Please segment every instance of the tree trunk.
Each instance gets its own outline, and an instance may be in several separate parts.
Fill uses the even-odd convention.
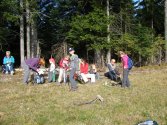
[[[100,67],[101,69],[101,56],[100,58],[101,55],[100,50],[95,50],[95,62],[94,62],[98,68]]]
[[[26,46],[27,44],[27,58],[30,58],[30,33],[31,35],[30,30],[30,12],[29,5],[29,1],[27,0],[26,3],[26,32],[27,30],[26,35],[27,39],[26,44],[27,42]]]
[[[142,62],[142,58],[140,54],[139,55],[139,66],[141,67]]]
[[[162,61],[161,62],[162,56],[162,48],[160,46],[159,51],[159,65],[161,65]]]
[[[165,27],[165,63],[167,63],[167,0],[165,0],[165,25],[164,23]]]
[[[31,48],[31,57],[38,57],[37,52],[38,41],[37,40],[37,32],[36,23],[33,21],[31,25],[31,43],[32,41]]]
[[[107,16],[108,20],[107,31],[108,35],[107,36],[107,42],[110,43],[110,28],[109,19],[110,13],[109,4],[109,0],[107,0]],[[111,48],[109,48],[107,52],[107,61],[109,64],[111,57]]]
[[[104,57],[104,51],[102,51],[101,54],[101,62],[102,70],[105,66]]]
[[[24,21],[23,8],[23,0],[20,0],[20,8],[21,12],[20,21],[20,64],[22,67],[22,63],[24,60],[24,55],[25,57],[24,50]]]

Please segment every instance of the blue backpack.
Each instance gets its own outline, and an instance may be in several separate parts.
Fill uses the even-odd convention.
[[[40,84],[44,83],[44,79],[43,75],[36,74],[34,77],[34,82],[38,84]]]
[[[131,58],[128,57],[128,69],[131,70],[133,66],[133,62]]]

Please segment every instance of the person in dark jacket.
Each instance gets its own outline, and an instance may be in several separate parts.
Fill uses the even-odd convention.
[[[73,48],[69,48],[69,51],[68,49],[70,56],[71,54],[70,59],[70,65],[69,69],[70,67],[70,72],[69,79],[71,84],[71,88],[70,91],[76,91],[78,87],[77,88],[77,84],[74,78],[74,76],[77,70],[78,72],[79,70],[79,60],[78,55],[74,54],[75,52]]]
[[[31,59],[26,59],[22,64],[22,66],[24,70],[24,75],[23,82],[26,84],[28,84],[28,81],[30,73],[31,70],[38,73],[39,71],[40,66],[44,66],[45,64],[45,60],[42,58],[29,58]]]

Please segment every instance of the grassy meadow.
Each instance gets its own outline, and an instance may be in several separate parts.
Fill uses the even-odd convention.
[[[132,71],[129,77],[132,85],[131,88],[124,89],[118,86],[109,86],[103,85],[111,82],[107,79],[100,79],[97,83],[93,84],[79,84],[79,90],[74,92],[69,92],[69,88],[68,85],[58,86],[54,84],[50,84],[46,83],[41,85],[22,85],[22,74],[18,72],[13,76],[8,75],[0,74],[0,125],[135,125],[141,121],[149,119],[156,120],[159,125],[167,125],[167,66],[149,66],[151,67],[136,68],[132,69]],[[104,98],[104,102],[97,101],[94,103],[80,106],[74,105],[79,103],[89,101],[97,97],[95,96],[100,95]]]

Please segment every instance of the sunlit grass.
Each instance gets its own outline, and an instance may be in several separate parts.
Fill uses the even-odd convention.
[[[130,78],[132,86],[128,89],[124,89],[118,86],[108,86],[102,85],[106,82],[110,82],[106,79],[102,79],[95,84],[87,84],[85,85],[79,84],[79,90],[75,92],[69,92],[69,86],[56,86],[55,84],[31,85],[26,86],[22,84],[21,75],[22,74],[18,73],[14,76],[7,76],[1,75],[0,88],[0,124],[3,125],[68,125],[134,125],[139,122],[144,120],[151,119],[155,120],[161,125],[167,125],[167,71],[165,66],[154,66],[156,67],[149,66],[151,67],[139,68],[134,68],[130,75]],[[73,104],[82,102],[89,101],[95,98],[99,93],[104,99],[104,104],[99,101],[92,104],[85,105],[79,106]]]

